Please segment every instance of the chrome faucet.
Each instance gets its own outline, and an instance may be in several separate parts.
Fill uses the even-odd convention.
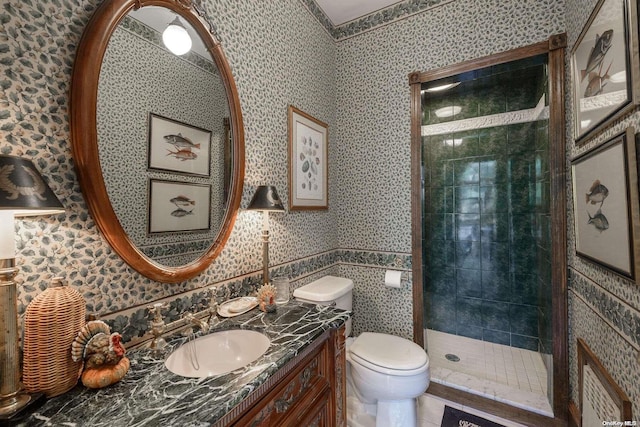
[[[217,288],[213,286],[208,289],[209,299],[209,304],[207,308],[195,314],[190,312],[185,313],[183,317],[186,324],[199,327],[204,333],[208,332],[210,327],[218,323],[217,311],[218,305],[216,299],[216,294]],[[189,328],[183,332],[186,336],[193,333],[192,328]],[[196,316],[197,314],[201,316],[208,314],[207,320],[205,320]]]
[[[203,332],[207,332],[209,328],[209,326],[208,322],[202,319],[198,318],[192,313],[188,312],[183,317],[186,321],[192,325],[198,326]]]

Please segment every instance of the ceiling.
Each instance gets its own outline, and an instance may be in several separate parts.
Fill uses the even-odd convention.
[[[338,26],[391,5],[402,2],[404,0],[315,0],[317,4],[332,22],[334,26]]]

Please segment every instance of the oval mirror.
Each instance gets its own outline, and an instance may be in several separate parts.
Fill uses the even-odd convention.
[[[73,155],[82,191],[92,217],[112,248],[135,270],[156,281],[174,283],[188,279],[203,271],[220,252],[232,229],[240,203],[244,173],[244,135],[238,95],[230,69],[220,45],[203,13],[189,0],[112,0],[101,4],[87,25],[79,45],[72,75],[70,117]],[[187,47],[181,52],[171,44],[181,41],[165,31],[168,27],[186,38]]]

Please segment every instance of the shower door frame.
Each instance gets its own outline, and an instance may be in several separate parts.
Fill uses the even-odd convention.
[[[424,348],[423,288],[422,243],[423,237],[422,194],[424,179],[422,170],[421,101],[421,87],[423,83],[491,66],[544,54],[548,54],[549,82],[549,108],[550,174],[552,257],[551,262],[552,272],[553,378],[553,398],[554,426],[567,426],[569,389],[568,366],[568,347],[567,258],[566,160],[565,149],[565,63],[566,33],[552,36],[543,42],[430,71],[409,74],[411,97],[411,177],[413,309],[413,340]],[[538,426],[540,422],[549,422],[549,418],[490,399],[432,382],[428,390],[432,394],[531,426]]]

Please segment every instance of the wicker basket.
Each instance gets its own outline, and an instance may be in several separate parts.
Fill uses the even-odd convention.
[[[26,309],[24,325],[23,374],[23,384],[28,392],[43,392],[48,397],[57,396],[71,389],[76,385],[82,369],[82,361],[74,362],[71,357],[71,345],[79,330],[84,326],[86,311],[85,301],[78,291],[63,285],[61,278],[54,278],[49,288],[35,298]]]

